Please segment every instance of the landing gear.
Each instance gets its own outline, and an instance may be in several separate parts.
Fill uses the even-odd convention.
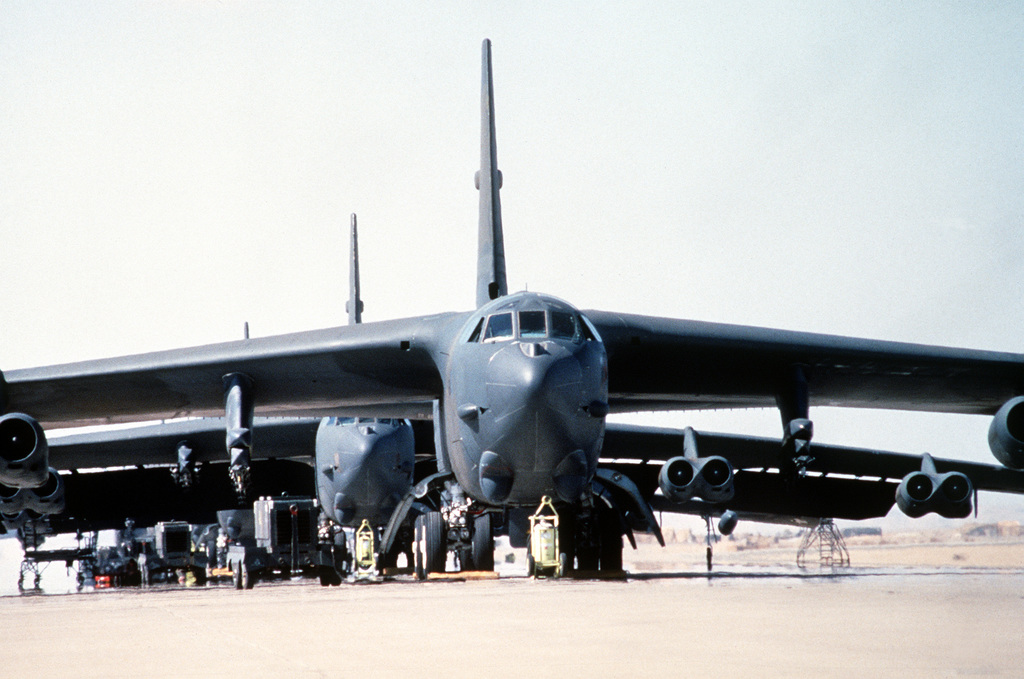
[[[713,564],[713,544],[717,537],[715,534],[710,515],[705,515],[706,529],[706,552],[707,570],[710,574],[712,570]]]
[[[471,546],[471,569],[478,571],[494,571],[494,538],[492,522],[492,515],[488,513],[477,515],[473,522],[473,530]]]
[[[251,589],[254,587],[256,580],[255,574],[250,569],[243,561],[240,565],[240,581],[242,589]]]
[[[622,534],[617,523],[611,520],[611,515],[607,514],[604,521],[599,521],[600,537],[600,556],[599,571],[603,574],[617,574],[623,572],[623,560],[622,556],[623,548]]]
[[[345,533],[343,529],[322,516],[318,528],[318,560],[317,571],[321,586],[338,586],[350,570],[350,556]]]
[[[427,578],[430,573],[444,572],[446,567],[447,553],[447,539],[445,522],[440,512],[432,511],[417,517],[415,524],[414,557],[416,577],[422,581]]]
[[[574,553],[577,574],[617,575],[622,573],[623,532],[616,510],[601,503],[590,503],[581,507],[574,520],[567,517],[566,526],[563,535],[571,536],[570,542],[563,545],[563,551],[567,554],[568,564],[571,568]]]

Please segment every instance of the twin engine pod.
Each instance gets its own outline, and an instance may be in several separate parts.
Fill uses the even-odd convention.
[[[988,438],[991,451],[998,461],[1008,468],[1018,470],[1024,469],[1024,397],[1017,397],[1008,401],[999,409],[994,417],[989,429]]]
[[[10,413],[0,417],[0,484],[16,488],[33,488],[41,486],[48,482],[48,447],[43,429],[33,417],[19,413]]]
[[[696,497],[710,503],[719,503],[731,500],[734,494],[733,471],[731,464],[724,457],[716,456],[701,458],[694,458],[680,456],[669,459],[662,467],[659,476],[659,485],[666,498],[673,502],[684,502]]]
[[[896,502],[903,513],[912,518],[918,518],[930,512],[934,512],[945,518],[966,518],[972,511],[972,503],[973,485],[967,476],[959,472],[937,473],[931,455],[925,454],[922,463],[922,470],[913,472],[903,478],[896,492]]]
[[[0,513],[7,517],[11,517],[26,511],[34,512],[38,515],[56,514],[63,512],[65,505],[65,487],[61,476],[55,469],[49,468],[44,484],[37,488],[12,488],[0,482]]]

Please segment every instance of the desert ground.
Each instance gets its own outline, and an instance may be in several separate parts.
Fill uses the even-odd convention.
[[[627,578],[611,580],[533,580],[517,574],[517,564],[505,564],[502,578],[457,578],[420,583],[404,576],[384,583],[323,588],[307,581],[260,585],[248,592],[227,587],[124,589],[67,594],[0,597],[5,676],[28,673],[59,676],[248,677],[407,676],[493,677],[556,676],[572,677],[701,676],[897,676],[901,677],[1020,676],[1024,658],[1018,632],[1024,611],[1024,542],[1010,539],[949,543],[918,536],[915,543],[849,544],[854,565],[848,568],[796,568],[795,547],[784,538],[753,538],[723,543],[716,548],[714,574],[706,575],[703,544],[676,540],[664,549],[644,542],[626,554]]]

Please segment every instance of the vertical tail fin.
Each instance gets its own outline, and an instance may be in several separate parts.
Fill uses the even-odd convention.
[[[349,324],[356,324],[361,323],[361,316],[363,309],[363,304],[360,294],[360,288],[358,254],[357,223],[356,214],[352,213],[351,218],[350,241],[350,297],[346,304],[346,309],[349,319]]]
[[[483,40],[481,109],[482,119],[481,142],[481,167],[476,176],[476,185],[480,193],[480,207],[478,247],[477,306],[482,306],[492,300],[507,294],[507,286],[499,191],[502,184],[502,175],[497,168],[490,40]]]

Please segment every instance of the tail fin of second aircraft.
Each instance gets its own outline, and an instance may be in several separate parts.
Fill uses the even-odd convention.
[[[348,314],[349,324],[356,324],[361,323],[361,316],[363,309],[363,304],[360,294],[360,288],[358,254],[357,223],[356,214],[352,213],[351,218],[350,241],[350,296],[346,304],[346,310]]]
[[[483,40],[483,49],[481,111],[482,115],[481,146],[481,167],[476,176],[476,185],[480,193],[480,207],[478,249],[477,307],[482,306],[492,300],[507,294],[507,286],[499,191],[502,184],[502,176],[497,167],[490,40]]]

